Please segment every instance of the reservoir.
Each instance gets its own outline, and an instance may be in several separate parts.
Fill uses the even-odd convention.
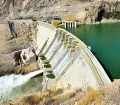
[[[104,68],[108,75],[111,79],[119,79],[120,77],[120,23],[111,23],[107,24],[103,24],[87,25],[82,25],[78,27],[73,29],[67,28],[66,30],[72,33],[81,40],[88,46],[91,46],[91,50],[93,53],[97,58],[101,64]]]

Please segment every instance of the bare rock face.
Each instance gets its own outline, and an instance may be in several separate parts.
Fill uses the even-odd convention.
[[[88,24],[94,23],[97,22],[102,22],[100,21],[104,18],[103,17],[104,12],[116,12],[120,11],[120,1],[112,0],[114,1],[102,1],[96,2],[92,4],[88,7],[86,8],[87,12],[86,10],[86,15],[84,19],[83,23]]]
[[[91,17],[93,16],[91,15],[98,15],[96,14],[99,10],[99,7],[104,4],[103,3],[101,4],[100,2],[96,3],[99,0],[0,0],[0,16],[4,17],[8,17],[13,19],[13,18],[30,17],[43,17],[56,16],[60,16],[62,17],[70,15],[77,15],[75,14],[79,12],[77,11],[83,9],[83,4],[93,2],[93,4],[91,4],[89,13],[88,12],[89,16],[92,20],[91,21],[95,19],[96,16]],[[105,5],[106,10],[105,8],[106,11],[111,11],[115,10],[118,11],[120,6],[119,4],[120,3],[115,0],[110,1],[108,0],[103,0],[107,2],[104,2],[106,6]],[[85,20],[88,21],[90,20],[90,19]],[[94,10],[93,11],[93,12],[90,11]],[[95,5],[94,3],[95,1]],[[79,5],[79,9],[78,7]]]
[[[0,0],[0,15],[4,14],[2,15],[7,14],[8,14],[9,5],[8,7],[9,4],[10,6],[11,1],[5,0]]]
[[[2,75],[14,73],[25,73],[36,70],[38,69],[37,62],[32,63],[34,59],[34,61],[36,61],[36,57],[34,51],[34,44],[36,32],[37,31],[35,26],[31,20],[31,22],[27,22],[25,23],[21,21],[16,23],[17,22],[9,21],[11,22],[6,22],[0,23],[0,75]],[[24,65],[23,67],[22,59],[21,59],[23,57],[25,67]],[[27,62],[28,60],[30,62]],[[26,63],[28,64],[26,65],[25,65]]]
[[[6,17],[7,16],[14,18],[19,17],[26,17],[35,15],[37,16],[41,16],[41,17],[47,14],[47,13],[51,13],[52,14],[57,10],[59,13],[59,10],[60,8],[57,9],[58,8],[54,9],[56,8],[53,7],[60,6],[67,6],[76,4],[80,2],[79,0],[0,0],[0,7],[1,11],[0,12],[0,16]],[[62,11],[62,8],[61,9]]]
[[[115,1],[117,2],[105,2],[105,8],[106,12],[107,12],[120,11],[120,1]]]

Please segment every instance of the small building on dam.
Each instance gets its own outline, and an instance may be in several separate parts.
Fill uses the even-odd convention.
[[[34,23],[37,25],[37,31],[35,36],[34,43],[33,43],[35,47],[35,53],[38,57],[37,61],[39,66],[40,66],[41,70],[43,70],[43,85],[45,89],[50,88],[56,84],[60,82],[63,87],[71,86],[73,88],[81,88],[85,89],[88,87],[99,88],[104,85],[107,84],[111,83],[111,81],[110,79],[101,65],[94,55],[92,53],[88,47],[80,40],[72,34],[65,30],[61,28],[55,28],[51,25],[43,22],[38,21]],[[15,21],[12,22],[16,25],[13,27],[16,27],[17,22]],[[52,73],[53,75],[50,75],[48,74]],[[49,76],[52,76],[52,78],[49,78]],[[53,76],[54,75],[54,79]]]

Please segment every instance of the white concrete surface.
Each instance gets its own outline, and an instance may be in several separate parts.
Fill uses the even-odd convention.
[[[60,80],[63,82],[64,87],[67,87],[68,83],[69,84],[74,88],[78,88],[87,89],[85,88],[90,87],[99,88],[100,86],[100,85],[98,81],[95,77],[92,71],[91,70],[91,69],[87,63],[84,57],[80,54],[80,55],[73,63],[61,78]]]
[[[109,78],[103,68],[100,64],[96,58],[83,42],[70,33],[64,30],[59,28],[58,31],[62,31],[62,33],[60,33],[56,34],[56,29],[55,29],[51,26],[45,23],[39,22],[38,23],[38,31],[36,37],[36,42],[39,48],[38,53],[40,50],[44,45],[45,41],[49,38],[47,45],[43,51],[45,55],[52,65],[51,71],[52,69],[56,76],[56,83],[57,81],[61,81],[63,82],[63,86],[66,87],[69,83],[72,87],[73,88],[81,88],[85,89],[88,87],[98,88],[105,84],[109,84],[111,82]],[[78,42],[78,44],[75,44],[75,47],[78,47],[80,50],[80,52],[75,50],[74,54],[72,56],[68,54],[70,58],[69,60],[67,56],[68,51],[66,51],[65,50],[63,46],[69,46],[65,44],[62,44],[61,48],[60,46],[60,41],[55,39],[55,37],[59,39],[60,37],[58,36],[62,36],[64,35],[69,35],[69,37],[71,45],[73,45],[73,42]],[[48,80],[48,84],[50,84],[52,80]],[[65,39],[62,39],[62,43],[67,43],[63,40]],[[71,53],[73,49],[70,47],[71,50],[69,50],[70,52]],[[55,41],[53,44],[52,41]],[[57,51],[54,50],[57,49]],[[47,53],[44,52],[48,51],[47,52]],[[65,53],[66,52],[66,54],[62,54]],[[57,37],[55,36],[58,35]],[[52,42],[52,46],[51,44]],[[49,48],[50,47],[52,48]],[[62,48],[63,47],[63,50]]]
[[[81,49],[82,50],[82,54],[86,60],[86,61],[91,68],[91,69],[94,73],[94,75],[98,77],[98,78],[101,83],[101,84],[105,85],[103,84],[107,84],[111,83],[111,80],[110,79],[101,65],[94,55],[92,53],[83,42],[76,37],[72,34],[63,29],[59,29],[61,30],[65,32],[65,33],[70,35],[72,37],[77,41],[79,42],[78,45]]]
[[[55,36],[56,30],[47,24],[43,24],[42,22],[39,22],[37,28],[38,29],[36,37],[36,42],[38,46],[38,50],[37,53],[39,53],[39,52],[42,48],[46,41],[47,39],[48,41],[46,46],[43,52],[44,53],[46,51],[50,44],[53,40]],[[48,39],[48,38],[49,38],[50,39]]]

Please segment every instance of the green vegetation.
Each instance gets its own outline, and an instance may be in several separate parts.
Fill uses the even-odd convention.
[[[46,70],[47,74],[46,76],[51,79],[55,79],[55,74],[54,76],[53,71],[47,71]]]
[[[53,71],[47,71],[47,73],[53,73]]]
[[[55,79],[55,75],[53,74],[47,74],[46,76],[51,79]]]
[[[41,58],[41,60],[45,60],[48,59],[44,56],[40,56]]]
[[[45,64],[44,67],[49,68],[53,67],[50,65],[52,64]]]
[[[45,64],[50,64],[50,62],[45,62]]]
[[[113,19],[120,19],[120,11],[114,12],[116,11],[112,12],[104,12],[103,17],[108,19],[112,18]]]

